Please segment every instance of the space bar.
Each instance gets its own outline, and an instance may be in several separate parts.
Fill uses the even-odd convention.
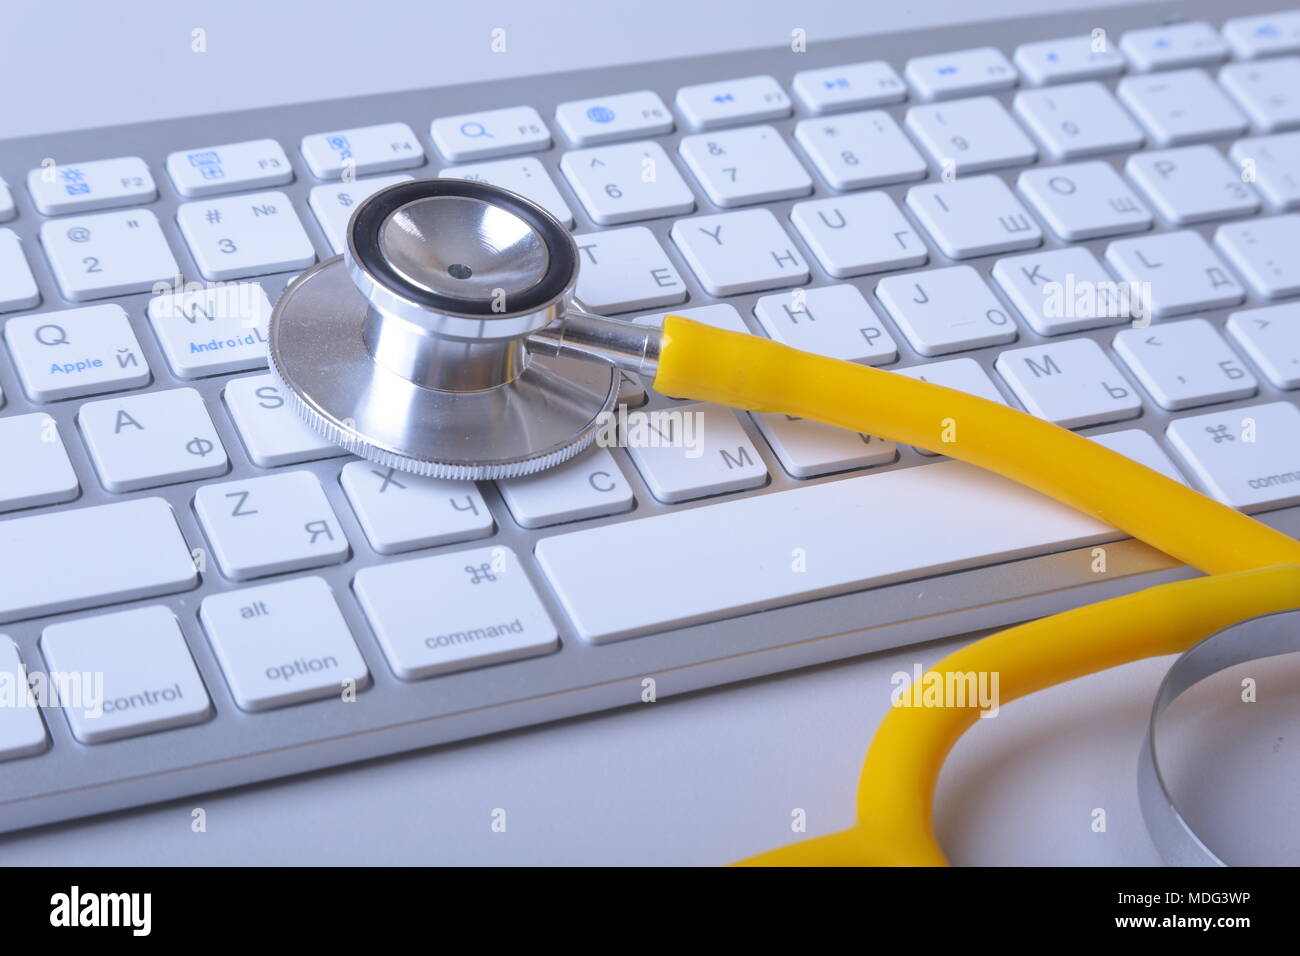
[[[599,643],[924,576],[1114,539],[1117,530],[1001,477],[960,462],[946,461],[730,501],[545,538],[534,549],[538,562],[580,637]]]

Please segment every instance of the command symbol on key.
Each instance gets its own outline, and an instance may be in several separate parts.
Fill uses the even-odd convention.
[[[482,581],[496,582],[496,576],[492,571],[492,567],[489,562],[485,562],[479,566],[467,565],[464,569],[467,574],[471,575],[471,579],[470,583],[476,585]]]

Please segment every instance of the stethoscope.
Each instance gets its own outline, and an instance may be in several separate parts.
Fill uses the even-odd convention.
[[[618,399],[624,370],[647,375],[662,394],[803,417],[921,447],[933,447],[1048,494],[1209,573],[1023,624],[969,645],[934,666],[936,671],[999,670],[1004,702],[1053,684],[1141,657],[1182,653],[1161,689],[1140,763],[1140,799],[1153,839],[1169,863],[1213,865],[1221,860],[1187,825],[1165,785],[1155,746],[1156,719],[1167,704],[1193,682],[1238,661],[1300,649],[1300,546],[1293,539],[1077,434],[1004,406],[911,378],[796,350],[778,343],[669,316],[661,329],[591,314],[575,298],[580,256],[569,230],[536,202],[484,182],[437,179],[392,184],[362,200],[348,221],[346,251],[295,278],[274,308],[268,331],[269,368],[306,423],[342,448],[387,467],[441,479],[505,479],[531,474],[568,460],[591,443]],[[888,714],[871,745],[858,792],[859,823],[848,830],[764,854],[756,862],[945,863],[929,823],[934,786],[947,750],[976,717],[954,711],[940,715],[898,710]],[[960,424],[953,444],[935,445],[935,428],[949,422]]]

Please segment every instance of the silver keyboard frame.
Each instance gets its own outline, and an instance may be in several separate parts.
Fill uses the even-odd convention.
[[[385,558],[372,551],[337,481],[346,457],[268,470],[251,465],[220,397],[225,383],[248,372],[185,381],[173,377],[144,314],[148,293],[110,299],[124,305],[155,377],[146,390],[193,386],[203,395],[233,463],[230,478],[301,468],[318,476],[353,547],[347,563],[253,582],[316,574],[331,583],[374,682],[349,705],[331,699],[255,714],[237,708],[196,614],[204,596],[246,586],[210,570],[195,591],[115,605],[112,610],[163,603],[175,612],[212,701],[214,717],[199,725],[93,746],[76,742],[62,713],[43,713],[52,743],[44,754],[0,763],[0,832],[282,776],[640,702],[643,678],[653,676],[661,697],[1037,617],[1193,574],[1145,545],[1127,539],[1108,546],[1108,572],[1094,574],[1088,547],[894,584],[599,646],[578,639],[530,556],[537,539],[600,523],[617,522],[825,481],[790,479],[746,414],[739,416],[772,476],[763,489],[673,506],[657,503],[622,450],[615,452],[638,500],[634,512],[533,531],[516,526],[494,486],[479,483],[499,528],[493,537]],[[567,146],[552,117],[558,102],[648,87],[670,104],[682,85],[770,72],[787,88],[798,70],[884,58],[899,71],[912,56],[993,44],[1009,55],[1019,43],[1106,29],[1113,43],[1128,29],[1156,25],[1166,17],[1204,18],[1220,26],[1225,15],[1273,12],[1286,0],[1245,0],[1226,8],[1209,0],[1150,4],[848,39],[812,41],[802,55],[784,47],[305,104],[0,141],[0,174],[9,182],[20,212],[5,225],[21,234],[44,300],[37,307],[1,318],[83,305],[63,302],[36,238],[41,221],[25,189],[25,174],[49,155],[75,161],[127,155],[143,156],[157,179],[161,197],[151,204],[188,280],[199,277],[173,217],[179,198],[165,172],[165,156],[173,150],[266,137],[280,141],[294,166],[296,181],[284,187],[323,259],[330,249],[306,203],[315,180],[296,150],[303,134],[396,120],[408,122],[426,148],[426,165],[401,172],[434,175],[443,164],[429,140],[428,125],[437,116],[512,105],[534,105],[551,127],[556,144],[537,154],[574,210],[576,232],[597,231],[557,167]],[[487,545],[512,546],[561,631],[561,649],[552,655],[413,682],[394,676],[350,590],[351,577],[363,566]],[[102,490],[74,422],[83,398],[51,403],[28,402],[7,355],[0,360],[5,415],[42,410],[57,418],[83,490],[77,501],[6,514],[10,518],[154,495],[169,500],[190,547],[208,547],[190,505],[196,488],[221,478],[117,495]],[[100,608],[3,625],[29,669],[45,669],[37,639],[46,624],[106,613]],[[825,274],[787,221],[792,202],[837,195],[814,176],[814,196],[769,204],[811,265],[813,286],[841,282]],[[1168,449],[1161,432],[1170,418],[1131,380],[1145,400],[1141,418],[1085,430],[1084,434],[1145,427]],[[712,304],[668,239],[671,217],[647,222],[689,286],[689,306]],[[1284,399],[1297,403],[1300,394],[1276,390],[1262,377],[1256,397],[1206,408],[1228,408]],[[1300,537],[1300,506],[1262,514],[1267,523]],[[753,294],[727,298],[755,331]],[[866,472],[907,468],[930,460],[905,447],[896,463]],[[926,363],[898,334],[900,357],[890,368]],[[1000,384],[991,362],[1005,345],[969,351]],[[258,279],[274,302],[289,275]],[[806,115],[799,107],[794,117],[772,123],[792,141],[793,124]],[[999,254],[968,260],[986,279]],[[696,185],[697,215],[718,211]],[[1017,345],[1042,341],[1022,320]],[[657,139],[672,156],[683,129]],[[850,280],[869,294],[882,274]],[[1220,328],[1230,309],[1199,313]],[[1116,329],[1077,333],[1107,344]],[[930,268],[953,264],[931,244]],[[884,188],[902,206],[908,184]],[[1065,246],[1044,227],[1046,249]],[[900,122],[912,100],[888,109]],[[995,173],[1013,184],[1022,167]],[[1100,255],[1109,239],[1082,243]],[[1193,228],[1210,236],[1218,222]],[[1266,304],[1253,297],[1238,309]],[[669,403],[651,394],[651,408]],[[1127,154],[1102,158],[1119,165]],[[1014,91],[998,95],[1008,107]]]

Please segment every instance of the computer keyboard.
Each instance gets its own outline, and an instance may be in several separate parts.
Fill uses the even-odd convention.
[[[583,258],[578,296],[592,310],[650,323],[670,312],[972,392],[1077,430],[1296,536],[1300,519],[1300,13],[1240,2],[1237,19],[1212,23],[1216,3],[1153,4],[787,47],[28,138],[0,144],[0,665],[0,829],[16,829],[537,723],[1050,613],[1192,572],[1108,526],[990,474],[926,450],[782,416],[682,402],[625,378],[626,410],[679,411],[693,441],[593,448],[567,464],[525,479],[460,484],[397,473],[348,456],[305,428],[266,371],[265,330],[272,304],[297,272],[340,251],[349,214],[370,192],[410,177],[485,179],[531,196],[573,229]]]

